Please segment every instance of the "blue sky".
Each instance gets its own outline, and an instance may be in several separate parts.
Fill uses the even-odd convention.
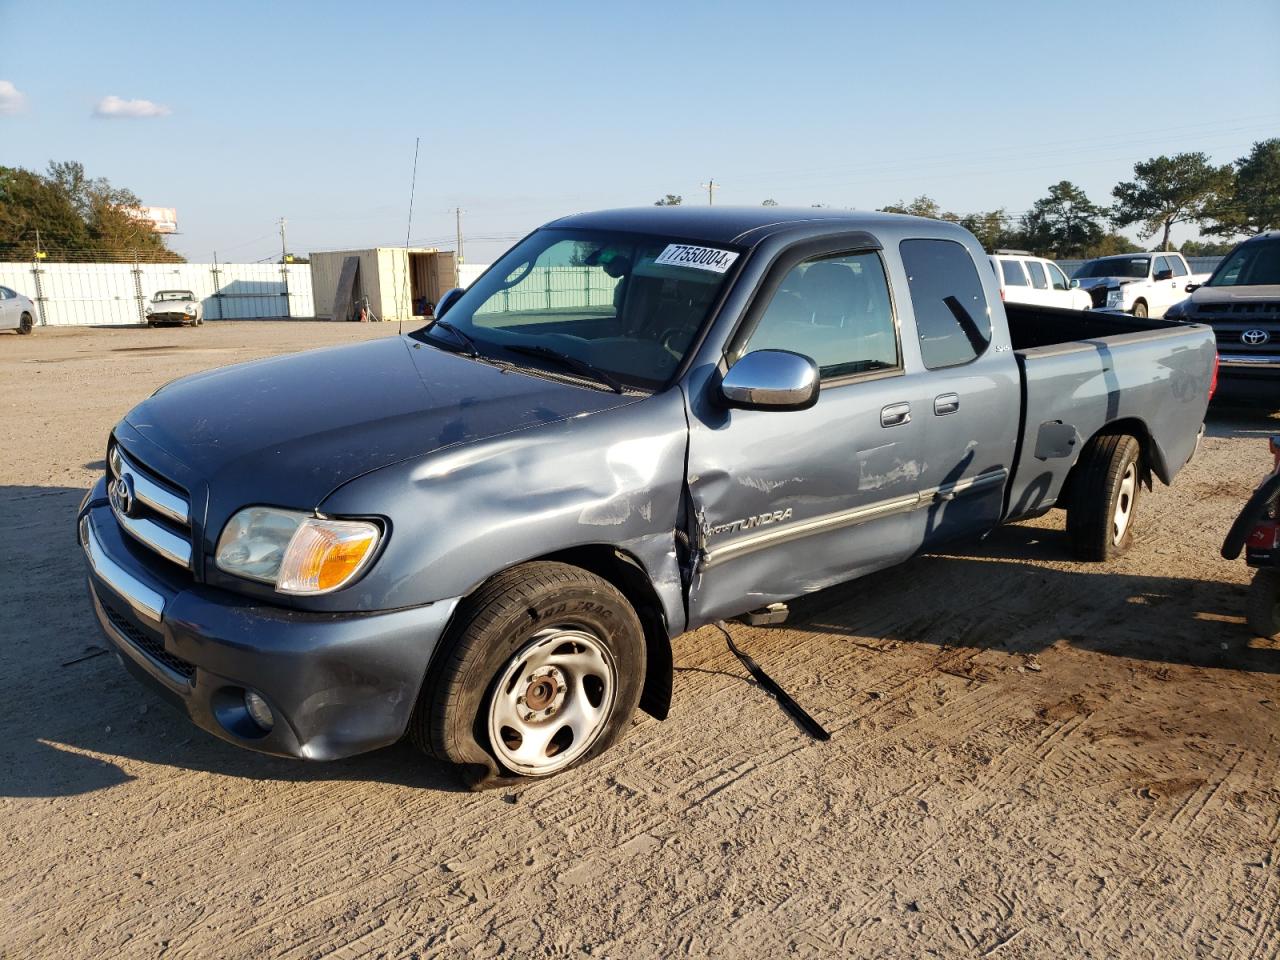
[[[926,192],[957,213],[1002,207],[1022,212],[1058,179],[1072,179],[1100,203],[1135,162],[1160,153],[1200,149],[1224,163],[1244,154],[1254,140],[1280,135],[1280,2],[1096,2],[596,3],[121,3],[0,0],[1,75],[23,99],[0,114],[0,163],[43,170],[50,159],[76,159],[154,205],[177,207],[181,233],[171,244],[190,259],[257,260],[279,252],[276,218],[286,216],[293,251],[404,243],[414,137],[422,136],[412,239],[452,246],[453,208],[461,205],[468,237],[516,236],[552,217],[585,209],[649,203],[669,191],[705,203],[700,183],[717,180],[716,202],[873,207]],[[93,116],[107,96],[157,105],[157,117]],[[477,239],[467,243],[467,260],[487,263],[507,242]]]

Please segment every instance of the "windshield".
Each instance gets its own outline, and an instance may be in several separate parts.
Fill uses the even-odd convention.
[[[194,296],[191,291],[179,290],[171,290],[169,291],[160,291],[156,293],[153,300],[155,302],[193,300]]]
[[[1149,275],[1150,257],[1134,257],[1132,258],[1109,258],[1090,261],[1078,269],[1073,275],[1074,279],[1117,277],[1142,279]]]
[[[1280,285],[1280,239],[1244,243],[1235,249],[1223,262],[1205,285],[1215,287],[1230,286]]]
[[[467,344],[482,356],[591,379],[583,373],[592,368],[632,388],[657,389],[673,376],[717,299],[740,253],[721,245],[701,245],[645,235],[554,228],[537,231],[508,252],[447,310],[440,328],[428,326],[413,336],[451,350]],[[464,336],[457,338],[446,324]]]

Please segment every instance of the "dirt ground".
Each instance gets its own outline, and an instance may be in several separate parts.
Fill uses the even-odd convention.
[[[1138,544],[1123,560],[1103,567],[1068,561],[1059,513],[800,601],[785,627],[733,629],[740,643],[834,734],[829,743],[812,742],[749,677],[713,629],[677,639],[674,716],[662,724],[644,716],[614,751],[579,773],[513,790],[471,794],[405,744],[349,761],[318,766],[257,756],[207,736],[142,688],[107,654],[72,662],[102,643],[88,603],[72,519],[81,495],[101,470],[107,431],[134,403],[174,376],[247,358],[395,333],[394,327],[262,322],[167,330],[39,330],[30,338],[0,335],[0,668],[6,684],[0,700],[0,955],[7,957],[567,957],[708,956],[1277,958],[1280,945],[1280,645],[1252,639],[1243,622],[1247,568],[1216,555],[1227,526],[1267,466],[1266,434],[1280,431],[1280,419],[1239,411],[1211,412],[1210,437],[1177,482],[1140,502]]]

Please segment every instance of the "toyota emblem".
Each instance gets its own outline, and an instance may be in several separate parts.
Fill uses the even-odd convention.
[[[1240,338],[1241,342],[1248,345],[1255,346],[1261,345],[1267,343],[1271,338],[1269,333],[1265,330],[1256,328],[1247,330],[1241,333]]]
[[[134,496],[132,478],[127,474],[123,474],[109,485],[108,492],[108,498],[114,510],[119,514],[126,517],[130,517],[134,506]]]

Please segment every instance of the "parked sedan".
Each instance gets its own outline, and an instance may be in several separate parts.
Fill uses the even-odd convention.
[[[199,299],[190,290],[162,290],[155,294],[146,310],[147,324],[153,327],[165,324],[189,325],[197,326],[203,324],[203,308]]]
[[[35,324],[36,310],[33,301],[8,287],[0,286],[0,330],[15,330],[20,334],[26,335],[32,332]]]

